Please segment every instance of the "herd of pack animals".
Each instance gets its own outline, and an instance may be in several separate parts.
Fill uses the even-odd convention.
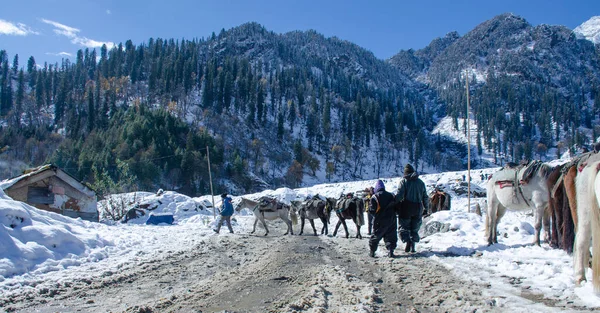
[[[563,249],[574,256],[573,266],[575,283],[579,285],[586,280],[585,272],[590,260],[590,241],[592,245],[592,280],[595,291],[600,291],[600,174],[600,154],[596,150],[573,158],[570,162],[553,167],[540,161],[532,161],[525,164],[508,164],[489,177],[487,184],[487,207],[485,236],[489,245],[498,244],[498,223],[507,210],[522,211],[534,210],[534,245],[540,245],[541,230],[544,226],[544,239],[551,247]],[[356,238],[362,238],[361,228],[364,224],[363,213],[367,205],[367,198],[346,194],[337,199],[321,197],[317,195],[305,201],[293,201],[288,205],[271,198],[264,197],[256,201],[242,197],[234,210],[239,211],[244,208],[251,209],[255,217],[252,233],[256,231],[256,225],[260,221],[266,230],[265,237],[269,232],[265,220],[283,219],[288,228],[285,234],[293,234],[292,224],[297,224],[299,214],[301,219],[300,236],[304,232],[305,219],[309,219],[314,235],[318,234],[313,220],[319,219],[322,223],[321,235],[327,235],[331,213],[335,212],[339,220],[332,234],[335,238],[340,226],[344,227],[347,239],[349,235],[346,220],[352,220],[356,226],[357,233]],[[430,213],[449,208],[450,195],[436,189],[430,196]]]
[[[504,167],[490,178],[487,184],[487,195],[486,236],[489,246],[497,242],[497,227],[498,223],[507,210],[534,210],[534,245],[540,245],[540,237],[542,225],[545,230],[544,240],[553,247],[562,249],[573,254],[574,278],[577,286],[586,281],[585,272],[590,262],[590,243],[592,243],[592,281],[595,291],[600,291],[600,174],[600,156],[597,145],[593,152],[588,152],[573,158],[570,162],[553,167],[539,161],[534,161],[524,165]]]

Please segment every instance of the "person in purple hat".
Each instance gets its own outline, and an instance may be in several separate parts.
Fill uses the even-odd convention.
[[[374,189],[374,194],[371,198],[370,209],[370,213],[374,215],[373,222],[373,232],[369,240],[370,253],[368,254],[372,257],[375,257],[375,253],[378,247],[380,240],[383,238],[389,257],[394,257],[394,249],[396,248],[398,238],[397,231],[396,212],[395,214],[394,195],[386,191],[383,181],[378,180]]]

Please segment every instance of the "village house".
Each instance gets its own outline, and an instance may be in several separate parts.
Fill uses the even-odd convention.
[[[97,199],[95,191],[56,166],[51,164],[47,164],[27,171],[24,175],[0,182],[0,188],[4,190],[5,194],[15,200],[24,202],[39,209],[54,212],[75,218],[79,217],[86,220],[93,221],[98,221]]]

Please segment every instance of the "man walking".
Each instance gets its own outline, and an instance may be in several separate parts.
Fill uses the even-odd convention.
[[[217,233],[219,233],[221,227],[224,220],[226,222],[230,233],[234,233],[232,228],[231,221],[231,215],[232,217],[234,211],[232,203],[232,198],[228,196],[227,197],[227,193],[225,193],[221,195],[222,201],[222,207],[220,211],[220,214],[217,226],[217,228],[213,230]]]
[[[415,244],[421,240],[418,233],[422,223],[422,217],[424,209],[428,207],[429,200],[424,182],[418,178],[418,174],[410,164],[406,164],[404,171],[404,175],[399,184],[398,191],[395,197],[396,202],[399,203],[398,218],[400,235],[402,242],[406,243],[405,252],[415,252]]]

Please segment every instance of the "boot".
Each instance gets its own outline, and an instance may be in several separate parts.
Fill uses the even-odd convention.
[[[375,258],[375,250],[370,250],[369,255],[370,257]]]
[[[395,257],[394,252],[393,248],[392,250],[391,248],[388,253],[388,257],[390,258],[394,258]]]
[[[407,241],[406,243],[405,250],[403,250],[407,253],[411,251],[412,243],[409,241]]]
[[[416,243],[414,242],[412,242],[411,247],[411,252],[415,253],[416,251],[415,247]]]

